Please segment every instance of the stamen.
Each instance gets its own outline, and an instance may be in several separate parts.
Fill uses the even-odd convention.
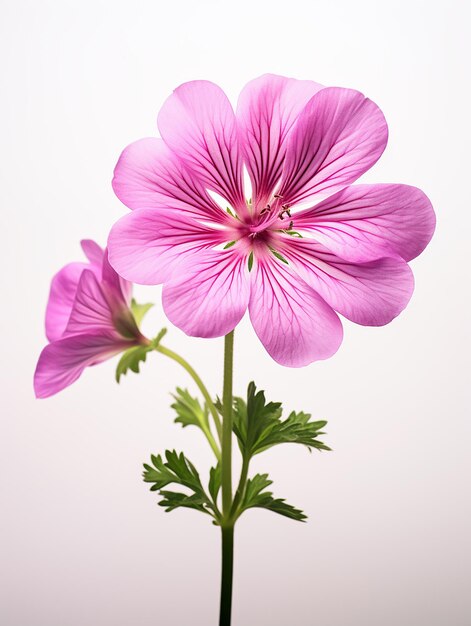
[[[286,213],[287,216],[291,218],[291,216],[290,209],[288,204],[282,205],[282,209],[279,214],[278,216],[280,219],[284,219],[284,214]]]

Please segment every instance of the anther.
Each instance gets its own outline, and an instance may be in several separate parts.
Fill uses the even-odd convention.
[[[288,204],[284,205],[282,205],[282,209],[280,212],[278,216],[280,219],[284,219],[285,212],[288,217],[291,217],[290,209]]]

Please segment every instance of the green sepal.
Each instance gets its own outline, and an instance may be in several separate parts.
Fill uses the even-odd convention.
[[[158,345],[167,331],[164,327],[155,338],[146,345],[139,345],[131,347],[123,353],[117,365],[115,375],[115,380],[119,383],[122,376],[126,374],[130,370],[136,373],[140,373],[140,364],[146,361],[147,353],[155,349]]]
[[[148,311],[154,306],[153,303],[138,304],[134,298],[132,298],[130,308],[137,325],[138,325],[139,329],[142,321]]]
[[[250,252],[249,256],[248,257],[248,268],[249,272],[251,272],[253,265],[253,259],[254,257],[253,252]]]
[[[124,352],[119,361],[116,369],[115,378],[119,384],[121,376],[126,374],[130,370],[136,373],[139,373],[140,363],[145,362],[147,357],[147,353],[152,349],[150,346],[139,345],[131,348]]]
[[[159,455],[151,455],[152,465],[144,464],[143,481],[152,484],[151,491],[158,491],[162,499],[158,505],[165,507],[166,511],[171,511],[180,507],[192,508],[212,516],[216,521],[220,521],[220,514],[215,504],[206,493],[202,485],[198,472],[192,463],[187,459],[183,453],[179,454],[175,451],[166,450],[165,455],[165,460]],[[175,484],[186,488],[192,492],[191,494],[164,490],[169,484]]]
[[[294,520],[303,521],[308,517],[299,509],[289,504],[283,499],[273,497],[273,493],[269,491],[265,491],[272,483],[267,474],[257,474],[247,481],[245,492],[239,507],[239,515],[244,511],[250,508],[264,508]]]

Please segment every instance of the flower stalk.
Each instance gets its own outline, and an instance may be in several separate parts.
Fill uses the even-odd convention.
[[[220,419],[216,408],[206,387],[199,376],[191,365],[182,357],[175,352],[159,344],[155,349],[158,352],[170,358],[182,366],[187,371],[194,381],[204,398],[207,406],[213,418],[216,429],[220,440],[222,436],[222,429]],[[203,424],[200,425],[218,461],[221,459],[221,451],[210,430]]]
[[[232,506],[232,447],[233,377],[234,330],[225,336],[224,353],[223,393],[222,410],[223,414],[222,433],[221,478],[223,520],[221,524],[222,540],[222,564],[220,610],[220,626],[230,626],[231,619],[233,564],[233,552],[234,524],[231,518]]]

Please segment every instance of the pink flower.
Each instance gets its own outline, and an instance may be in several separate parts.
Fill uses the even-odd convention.
[[[75,382],[82,373],[85,367],[97,364],[132,346],[149,343],[139,331],[130,309],[131,293],[131,283],[118,276],[108,262],[108,255],[93,241],[85,240],[80,243],[89,263],[69,263],[53,277],[46,313],[46,335],[50,342],[41,353],[34,376],[34,387],[37,398],[49,397]]]
[[[126,147],[116,166],[113,187],[118,197],[133,211],[115,224],[109,238],[110,261],[120,275],[134,282],[151,285],[164,283],[163,305],[168,318],[190,336],[217,337],[232,331],[248,308],[254,329],[270,355],[283,365],[300,366],[332,356],[342,341],[342,325],[336,312],[359,324],[377,326],[390,322],[407,305],[413,290],[413,277],[407,263],[422,251],[432,236],[435,220],[429,199],[417,188],[399,184],[352,185],[381,155],[387,143],[387,124],[378,106],[355,90],[323,87],[315,83],[267,75],[250,82],[240,94],[236,114],[223,91],[212,82],[198,81],[183,84],[167,99],[157,119],[162,139],[147,137]],[[244,189],[244,165],[251,180],[251,201]]]

